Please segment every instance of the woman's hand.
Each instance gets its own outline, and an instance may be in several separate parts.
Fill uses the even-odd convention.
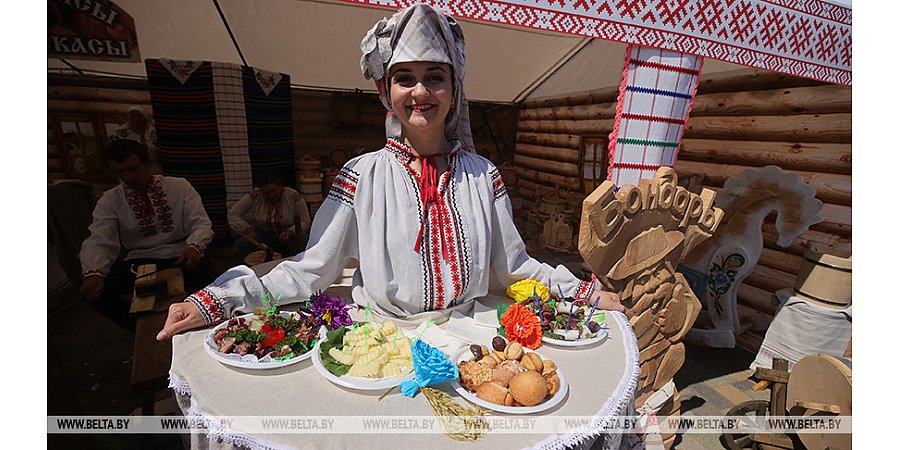
[[[592,305],[597,301],[597,309],[625,312],[625,308],[621,303],[619,295],[613,292],[601,291],[596,291],[591,297],[588,303]]]
[[[166,340],[177,334],[193,329],[203,327],[206,323],[199,310],[193,303],[188,302],[174,303],[170,306],[168,316],[163,328],[156,337],[158,341]]]

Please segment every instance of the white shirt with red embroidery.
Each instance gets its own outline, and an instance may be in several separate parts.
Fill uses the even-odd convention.
[[[424,211],[418,175],[410,166],[414,158],[406,147],[390,138],[382,150],[354,158],[343,167],[313,221],[307,251],[279,264],[260,279],[247,266],[238,266],[227,271],[210,286],[188,297],[201,311],[209,324],[222,321],[238,311],[252,312],[267,295],[283,304],[307,300],[312,293],[329,288],[350,260],[357,260],[359,267],[354,277],[352,294],[355,304],[370,306],[379,313],[391,317],[407,317],[419,313],[447,308],[485,296],[492,276],[503,286],[528,278],[559,286],[567,296],[588,299],[600,284],[580,280],[562,265],[555,268],[529,257],[513,222],[511,204],[498,170],[490,161],[472,152],[462,150],[460,142],[454,141],[453,150],[448,156],[448,169],[438,180],[439,200]],[[414,247],[422,228],[422,241],[418,253]]]
[[[289,229],[296,234],[294,219],[295,215],[300,216],[301,232],[305,232],[310,228],[311,222],[308,208],[300,193],[291,188],[285,186],[280,201],[275,204],[270,203],[260,194],[259,189],[255,189],[244,196],[228,210],[228,222],[233,232],[240,233],[252,226],[259,227],[275,235]],[[251,223],[244,219],[249,214]]]
[[[121,183],[103,194],[95,206],[89,236],[82,245],[80,256],[84,276],[107,274],[123,248],[126,252],[125,259],[150,258],[166,259],[180,257],[189,245],[197,249],[201,254],[213,238],[211,223],[203,206],[200,196],[186,179],[154,175],[146,193],[131,189]]]

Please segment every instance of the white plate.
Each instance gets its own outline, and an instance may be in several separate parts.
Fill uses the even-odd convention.
[[[224,364],[235,367],[260,370],[277,368],[289,366],[310,358],[315,348],[299,356],[281,361],[273,361],[260,362],[254,354],[250,353],[243,356],[232,353],[227,354],[219,352],[214,340],[214,336],[217,331],[228,326],[228,320],[215,327],[206,335],[204,348],[211,357]],[[238,317],[246,319],[248,322],[256,316],[255,314],[246,314]],[[319,343],[325,337],[324,327],[319,330]],[[280,315],[287,316],[292,313],[287,312],[281,312]]]
[[[542,342],[555,346],[564,347],[579,347],[591,345],[601,341],[608,336],[608,328],[603,328],[594,337],[587,339],[571,340],[573,341],[566,340],[562,340],[546,337],[542,337]]]
[[[451,380],[451,384],[458,393],[469,401],[484,408],[499,412],[513,414],[527,414],[540,412],[552,408],[561,403],[566,396],[568,389],[568,383],[561,369],[557,368],[557,373],[560,383],[560,387],[557,393],[550,398],[537,405],[529,407],[523,406],[508,406],[500,405],[483,400],[477,397],[475,393],[471,392],[459,384],[458,378]],[[473,355],[467,346],[451,357],[451,361],[458,366],[459,362],[473,358]],[[533,353],[528,349],[524,349],[526,353]],[[545,358],[538,353],[543,360]]]
[[[356,377],[347,375],[343,375],[339,377],[333,374],[326,369],[321,358],[321,351],[320,347],[324,339],[318,342],[311,352],[306,353],[312,353],[312,362],[314,367],[324,378],[337,385],[358,390],[381,390],[391,388],[414,378],[414,370],[404,377],[370,378]],[[407,337],[412,338],[405,330],[403,330]]]

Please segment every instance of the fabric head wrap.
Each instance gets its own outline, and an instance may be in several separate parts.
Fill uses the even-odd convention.
[[[454,19],[428,5],[418,4],[395,13],[390,19],[382,19],[367,33],[360,45],[362,53],[361,70],[366,79],[374,79],[382,102],[388,110],[385,126],[387,137],[399,137],[401,133],[400,123],[391,112],[388,76],[393,65],[398,63],[424,61],[446,63],[453,68],[453,103],[445,122],[445,137],[460,139],[465,149],[475,150],[470,127],[467,101],[463,89],[463,83],[466,69],[464,36],[461,27]]]

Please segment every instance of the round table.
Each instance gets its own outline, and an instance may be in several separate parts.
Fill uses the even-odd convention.
[[[453,440],[443,433],[377,432],[370,433],[308,430],[297,433],[261,433],[223,425],[192,433],[192,448],[219,448],[246,447],[262,449],[305,448],[489,448],[493,450],[528,447],[553,448],[591,447],[602,441],[596,448],[619,448],[624,434],[603,432],[612,425],[613,416],[634,416],[634,395],[639,378],[638,351],[635,337],[626,317],[619,312],[607,313],[608,337],[599,343],[584,348],[557,348],[545,344],[537,349],[538,353],[555,361],[568,379],[569,390],[562,404],[536,415],[512,415],[492,412],[485,418],[524,419],[547,416],[588,419],[586,424],[550,433],[521,430],[490,430],[474,443]],[[259,416],[292,418],[365,416],[434,418],[434,412],[422,393],[411,399],[395,389],[380,399],[384,391],[359,391],[342,388],[329,382],[316,371],[310,359],[282,368],[267,370],[249,370],[223,365],[208,355],[203,347],[208,328],[174,336],[170,383],[184,416],[206,418]],[[461,405],[472,406],[446,382],[433,386],[448,393]],[[479,300],[488,305],[503,301],[500,296]],[[449,321],[437,327],[441,330],[447,330]]]

